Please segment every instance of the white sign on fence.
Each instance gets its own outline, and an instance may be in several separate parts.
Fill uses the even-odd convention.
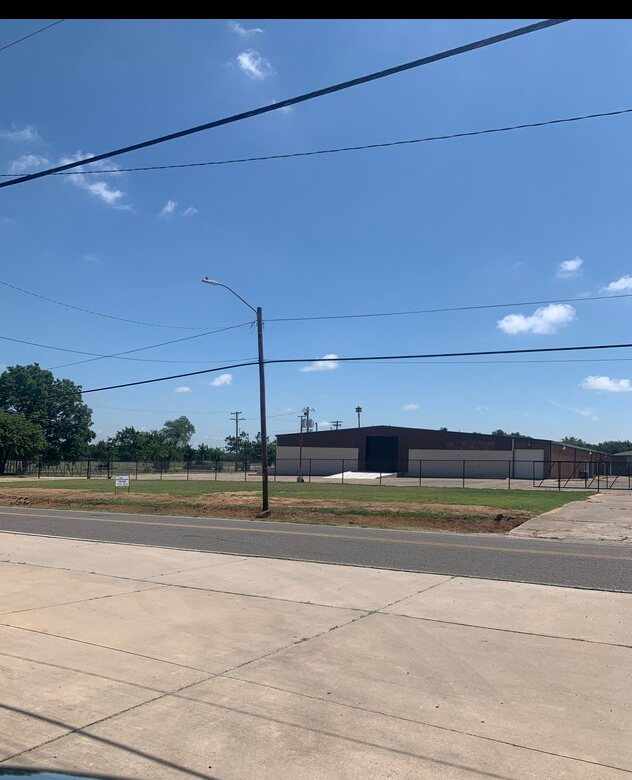
[[[130,475],[117,475],[115,478],[115,488],[129,488],[130,484]]]

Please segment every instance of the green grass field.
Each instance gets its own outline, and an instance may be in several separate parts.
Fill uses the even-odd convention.
[[[411,487],[309,483],[301,484],[279,482],[270,484],[270,495],[272,500],[276,497],[303,499],[342,499],[367,503],[372,501],[400,503],[407,502],[494,507],[499,509],[528,511],[532,514],[539,514],[575,501],[587,499],[592,493],[584,491],[504,490],[442,487]],[[201,481],[176,481],[140,480],[131,482],[131,494],[151,494],[186,498],[223,492],[259,492],[261,486],[257,483]],[[114,480],[79,479],[54,481],[24,481],[0,482],[0,495],[3,489],[32,488],[88,491],[114,495]],[[116,495],[123,498],[128,492],[118,490]]]

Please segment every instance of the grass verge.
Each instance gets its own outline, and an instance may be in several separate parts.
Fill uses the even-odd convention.
[[[592,494],[585,492],[551,492],[432,487],[271,483],[271,519],[293,522],[396,528],[428,528],[466,532],[507,532],[531,517],[561,506],[571,501],[584,500]],[[21,481],[0,483],[0,504],[99,511],[252,519],[259,510],[259,485],[254,483],[199,481],[177,482],[146,480],[133,481],[130,492],[118,491],[115,495],[113,481],[92,479],[37,482]]]

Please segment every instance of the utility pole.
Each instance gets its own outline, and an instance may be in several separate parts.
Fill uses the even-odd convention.
[[[238,463],[239,437],[239,418],[242,413],[240,411],[236,411],[231,413],[231,421],[235,421],[235,471],[237,471]]]
[[[358,419],[358,428],[362,427],[361,426],[361,414],[363,410],[361,406],[357,406],[355,409]]]
[[[258,347],[260,416],[261,456],[262,491],[262,511],[259,516],[266,517],[269,513],[269,484],[268,448],[267,429],[265,381],[263,339],[263,316],[261,307],[254,307],[226,284],[205,277],[202,281],[208,284],[225,288],[249,308],[256,316]]]
[[[300,417],[300,426],[299,449],[299,465],[297,477],[298,482],[302,480],[302,461],[303,439],[303,433],[305,421],[305,417],[303,413]]]
[[[312,407],[311,409],[307,406],[302,410],[305,420],[305,432],[308,433],[311,431],[312,424],[313,424],[310,418],[310,413],[315,411]]]
[[[331,425],[333,429],[338,430],[342,425],[342,421],[338,420],[335,420],[331,422]]]

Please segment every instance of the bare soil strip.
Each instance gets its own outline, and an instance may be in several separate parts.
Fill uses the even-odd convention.
[[[523,510],[502,510],[485,506],[413,502],[349,501],[342,499],[307,499],[274,497],[270,520],[335,525],[355,525],[364,527],[441,529],[462,532],[476,532],[505,533],[528,520],[534,514]],[[110,494],[62,489],[24,488],[20,489],[0,489],[0,503],[6,506],[28,506],[47,508],[209,517],[216,516],[249,519],[254,518],[259,510],[259,496],[253,493],[237,492],[211,493],[193,497],[132,493]]]

